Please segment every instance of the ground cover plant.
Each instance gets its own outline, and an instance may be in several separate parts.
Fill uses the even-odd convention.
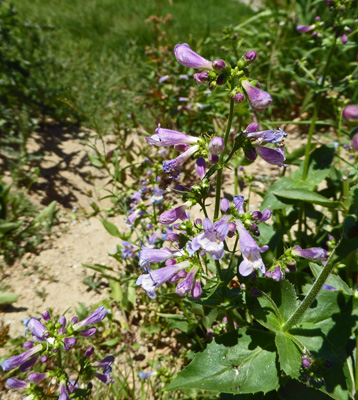
[[[107,282],[109,296],[90,312],[83,304],[68,324],[64,315],[55,319],[49,311],[23,322],[33,339],[12,339],[11,353],[1,361],[7,387],[18,390],[28,399],[57,398],[154,398],[289,399],[296,398],[329,399],[357,399],[358,184],[357,163],[358,139],[357,59],[358,7],[357,1],[302,1],[269,3],[237,24],[233,24],[195,41],[182,37],[175,43],[165,33],[173,17],[165,14],[165,7],[157,3],[157,13],[147,20],[153,27],[152,43],[147,43],[139,87],[133,85],[130,96],[144,101],[141,106],[134,100],[129,111],[112,102],[106,116],[114,125],[110,136],[93,117],[97,131],[87,142],[90,163],[107,174],[104,200],[111,199],[111,206],[103,210],[98,204],[98,216],[108,234],[118,238],[118,245],[109,254],[119,263],[117,268],[100,263],[84,265],[96,274],[87,283],[97,289],[96,275]],[[115,214],[125,217],[126,230],[110,221]],[[94,341],[79,348],[80,336]],[[95,376],[108,386],[87,383]],[[290,135],[297,135],[300,139],[291,143]],[[89,359],[95,350],[99,361]],[[2,328],[0,337],[6,337],[6,328]],[[147,349],[147,358],[137,351]],[[143,361],[139,372],[136,360]]]

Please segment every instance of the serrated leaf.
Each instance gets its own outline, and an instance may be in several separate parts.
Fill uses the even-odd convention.
[[[306,202],[314,204],[323,206],[329,208],[336,208],[341,204],[337,201],[330,200],[323,196],[315,192],[309,190],[303,189],[282,189],[273,191],[273,195],[284,201],[288,199],[290,204],[296,204],[299,202]]]
[[[337,275],[335,275],[331,273],[328,277],[325,283],[339,290],[341,290],[347,294],[352,295],[354,294],[352,289]],[[309,263],[310,268],[315,278],[317,278],[322,270],[324,268],[323,267],[317,264],[313,263]]]
[[[274,343],[274,336],[270,333],[253,329],[247,328],[220,336],[214,339],[203,352],[196,355],[193,361],[178,374],[166,389],[169,391],[192,388],[225,393],[243,393],[267,392],[278,389],[279,380],[276,362],[277,355]]]
[[[300,375],[300,370],[302,359],[302,353],[296,343],[289,337],[287,333],[281,332],[276,333],[275,341],[279,356],[279,360],[281,369],[288,375],[294,378],[298,379]]]

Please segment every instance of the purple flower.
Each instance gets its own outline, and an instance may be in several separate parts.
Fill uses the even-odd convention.
[[[199,150],[199,145],[194,145],[187,150],[176,158],[172,160],[164,161],[163,164],[163,170],[165,173],[169,173],[176,172],[191,156]]]
[[[251,63],[256,60],[257,56],[257,52],[253,50],[249,50],[251,51],[246,52],[244,56],[245,60],[249,62],[250,63]]]
[[[91,347],[87,349],[85,353],[85,357],[88,358],[94,353],[94,349],[95,348]]]
[[[156,186],[153,191],[153,194],[150,201],[151,201],[152,204],[160,204],[162,203],[164,199],[163,194],[164,191],[163,190],[158,188],[158,186]]]
[[[312,30],[316,26],[312,25],[308,26],[304,25],[298,25],[296,29],[298,31],[296,32],[302,33],[306,33]]]
[[[42,317],[44,320],[44,321],[48,322],[47,321],[51,320],[50,312],[47,310],[43,313],[42,312]]]
[[[224,60],[220,59],[217,59],[213,61],[212,64],[213,69],[218,72],[222,72],[227,66],[226,62]]]
[[[79,317],[76,316],[72,317],[71,322],[73,324],[77,323],[78,322],[78,318]]]
[[[106,357],[100,361],[95,362],[91,365],[95,368],[102,368],[104,373],[108,373],[111,372],[111,366],[114,361],[114,356],[111,355]]]
[[[190,201],[183,204],[183,205],[167,211],[161,214],[159,218],[159,220],[162,224],[167,225],[174,223],[177,219],[181,219],[186,217],[185,210],[191,205]]]
[[[288,135],[281,129],[277,130],[255,131],[247,132],[246,137],[253,139],[254,139],[255,143],[261,144],[262,143],[272,143],[277,144],[282,143],[284,139]],[[249,126],[252,125],[251,123]]]
[[[302,360],[302,366],[307,369],[310,367],[311,363],[311,361],[307,358],[304,357]]]
[[[194,76],[194,80],[199,84],[207,84],[209,81],[209,73],[205,71],[198,73],[194,73],[193,78]]]
[[[28,360],[29,359],[35,354],[42,350],[42,345],[40,344],[36,346],[19,355],[11,357],[5,360],[1,365],[3,371],[9,371],[18,367]]]
[[[28,387],[28,382],[19,380],[16,378],[9,378],[8,380],[7,378],[6,385],[11,389],[23,389]]]
[[[357,120],[358,118],[358,105],[350,105],[344,108],[342,114],[344,119],[348,120],[352,119]]]
[[[122,243],[123,247],[121,250],[123,260],[124,259],[131,258],[135,257],[136,253],[136,252],[138,249],[138,247],[128,242],[123,240]],[[72,322],[74,323],[78,322],[77,320],[76,322]]]
[[[193,288],[192,286],[191,294],[193,298],[198,298],[200,297],[202,293],[201,284],[199,280],[196,280],[194,283]]]
[[[78,330],[88,325],[92,325],[97,323],[103,320],[110,311],[109,309],[105,309],[105,308],[106,307],[102,306],[98,308],[90,315],[90,316],[79,322],[73,325],[73,330]]]
[[[249,133],[257,132],[259,128],[259,125],[257,123],[253,122],[254,123],[249,124],[246,129],[246,132]]]
[[[214,137],[210,142],[208,147],[210,154],[215,155],[220,155],[224,150],[224,140],[220,137]]]
[[[176,290],[178,294],[182,296],[190,292],[193,286],[196,274],[198,270],[198,266],[197,268],[196,266],[192,268],[184,280],[180,282],[177,286]]]
[[[260,270],[264,275],[265,271],[265,266],[263,262],[261,257],[261,253],[265,252],[268,248],[268,246],[264,246],[260,248],[255,241],[251,236],[244,226],[240,220],[235,220],[236,224],[238,228],[239,236],[239,242],[243,259],[239,267],[239,271],[242,276],[246,276],[250,275],[253,271]]]
[[[97,331],[97,328],[95,327],[91,327],[87,329],[80,332],[81,336],[86,337],[91,337],[95,335]]]
[[[277,265],[274,270],[273,270],[271,275],[272,279],[278,282],[279,281],[285,278],[282,272],[281,267],[280,265]]]
[[[172,278],[170,278],[169,282],[172,283],[174,283],[187,276],[187,271],[185,270],[180,270],[179,272],[175,274]]]
[[[165,75],[163,76],[158,79],[158,83],[162,83],[169,79],[170,77],[169,75]]]
[[[237,92],[234,97],[235,102],[240,103],[242,103],[245,99],[245,95],[241,92]]]
[[[58,331],[59,334],[63,334],[66,326],[66,318],[63,316],[62,316],[58,319],[58,323],[62,324],[61,325],[61,329],[60,327]]]
[[[155,145],[160,147],[165,146],[171,146],[185,144],[189,145],[197,143],[201,139],[196,137],[195,137],[176,131],[161,128],[159,123],[157,130],[156,128],[155,132],[156,134],[150,137],[147,137],[146,140],[150,145]]]
[[[194,237],[192,244],[192,250],[196,251],[200,248],[211,255],[214,260],[218,260],[222,258],[224,254],[224,241],[227,235],[229,230],[227,221],[224,218],[212,224],[209,218],[205,218],[203,222],[203,232]]]
[[[67,391],[66,388],[66,384],[63,380],[60,384],[60,395],[58,399],[59,400],[69,400],[69,396]]]
[[[225,199],[227,198],[222,198],[224,199],[221,199],[220,203],[220,207],[223,212],[225,212],[229,209],[230,205],[229,200]]]
[[[196,171],[200,178],[201,179],[203,179],[205,177],[205,173],[206,163],[204,159],[205,158],[198,158],[196,162],[195,167]]]
[[[45,326],[37,319],[36,318],[32,318],[27,321],[26,322],[26,329],[28,330],[34,335],[40,338],[42,338],[47,330]]]
[[[282,162],[286,160],[285,156],[284,155],[284,151],[282,148],[272,149],[267,147],[261,146],[256,146],[256,151],[260,157],[270,164],[280,166],[287,166]]]
[[[204,58],[193,51],[187,43],[177,44],[174,49],[174,54],[178,62],[184,66],[195,69],[212,70],[212,62]]]
[[[150,378],[153,374],[153,372],[152,371],[144,372],[140,371],[138,375],[140,379],[146,379]]]
[[[32,341],[26,341],[25,343],[24,341],[23,348],[26,350],[30,349],[34,347],[34,342]]]
[[[46,373],[37,373],[35,372],[28,375],[28,380],[33,383],[37,383],[47,378],[48,374]]]
[[[23,372],[27,372],[31,370],[35,364],[38,358],[37,354],[26,361],[20,366],[20,370]]]
[[[244,88],[249,99],[249,102],[252,108],[257,111],[261,111],[265,109],[271,105],[272,101],[270,94],[255,87],[247,80],[244,80],[242,83],[243,88]]]
[[[244,196],[236,195],[235,194],[233,202],[234,202],[235,207],[238,209],[240,215],[245,213],[243,206],[244,204]]]
[[[303,249],[299,246],[295,246],[292,250],[292,255],[312,260],[327,260],[328,255],[328,251],[325,250],[321,248],[317,248]]]
[[[169,280],[177,273],[182,269],[189,268],[190,264],[187,260],[181,263],[168,266],[152,271],[147,274],[143,274],[138,277],[136,284],[141,285],[148,295],[152,299],[156,298],[155,290],[160,286]]]
[[[110,373],[106,374],[101,374],[97,372],[95,372],[95,376],[104,383],[107,384],[115,382]]]
[[[182,253],[177,251],[173,251],[168,248],[165,247],[160,249],[155,249],[143,247],[141,251],[138,253],[138,257],[142,260],[143,260],[149,263],[157,263],[162,262],[170,258],[175,257],[182,255]]]
[[[76,339],[72,337],[68,337],[63,339],[64,343],[64,347],[66,351],[70,350],[70,348],[76,345],[77,341]]]
[[[348,38],[346,34],[344,34],[341,36],[341,40],[342,44],[346,44],[348,42]]]

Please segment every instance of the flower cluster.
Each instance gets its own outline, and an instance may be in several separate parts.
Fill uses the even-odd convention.
[[[23,347],[26,351],[19,355],[8,358],[1,365],[2,371],[10,371],[19,368],[20,372],[27,373],[32,370],[36,363],[53,363],[52,357],[61,361],[61,351],[67,352],[75,347],[81,337],[90,337],[96,334],[97,330],[93,325],[103,320],[109,311],[102,306],[98,308],[88,317],[81,321],[75,315],[68,324],[64,315],[56,321],[51,318],[49,311],[45,311],[40,318],[24,319],[25,333],[30,333],[32,337],[24,343]],[[91,363],[87,360],[93,353],[94,349],[90,347],[81,359],[79,376],[76,381],[72,381],[60,361],[56,368],[43,373],[33,372],[29,373],[26,380],[21,380],[15,377],[9,378],[6,383],[10,389],[21,389],[26,392],[24,399],[33,399],[43,391],[43,387],[36,387],[37,383],[49,379],[52,384],[57,381],[59,400],[68,400],[71,394],[78,392],[88,396],[93,385],[89,382],[86,389],[80,389],[78,379],[82,376],[87,382],[96,377],[106,384],[112,382],[110,365],[114,362],[114,356],[108,356],[100,362]],[[102,373],[97,371],[102,367]]]

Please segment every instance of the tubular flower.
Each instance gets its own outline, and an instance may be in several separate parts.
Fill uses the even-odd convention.
[[[139,251],[138,255],[139,259],[140,259],[148,263],[157,263],[165,261],[174,257],[177,257],[182,255],[182,253],[178,251],[173,251],[167,248],[157,249],[155,249],[143,247],[141,251]]]
[[[327,260],[328,255],[328,251],[325,250],[321,248],[315,248],[315,247],[308,249],[303,249],[299,246],[295,246],[292,251],[293,255],[312,260]]]
[[[12,378],[7,379],[6,384],[10,389],[23,389],[28,387],[28,382],[19,380],[16,378],[12,377]]]
[[[346,107],[343,110],[342,114],[344,119],[349,120],[353,119],[356,120],[358,119],[358,105],[350,105]]]
[[[40,344],[36,346],[17,356],[14,356],[7,359],[1,364],[3,371],[9,371],[16,368],[20,366],[37,353],[42,350],[42,345]]]
[[[78,330],[88,325],[96,324],[97,323],[103,320],[110,311],[109,309],[105,309],[105,308],[106,307],[102,306],[98,308],[90,315],[90,316],[79,322],[74,324],[73,327],[74,330]]]
[[[239,242],[243,259],[239,266],[239,273],[243,276],[247,276],[256,270],[260,270],[264,275],[265,271],[265,266],[263,262],[261,257],[261,253],[265,252],[268,248],[268,246],[264,246],[260,248],[239,219],[234,222],[236,223],[239,235]]]
[[[201,139],[196,137],[192,136],[176,131],[161,128],[159,123],[157,130],[156,128],[155,132],[156,134],[150,137],[147,137],[146,140],[149,144],[161,147],[166,146],[185,145],[183,144],[189,145],[197,143]]]
[[[163,171],[166,173],[170,173],[178,171],[179,168],[195,153],[199,150],[199,145],[194,145],[187,150],[176,158],[172,160],[164,161],[163,164]]]
[[[177,44],[174,49],[174,54],[178,62],[182,65],[191,68],[205,70],[213,70],[212,62],[204,58],[193,51],[187,43]]]
[[[185,261],[178,264],[171,265],[152,271],[147,274],[143,274],[139,276],[136,282],[137,285],[141,285],[150,298],[154,299],[156,296],[155,290],[160,286],[171,279],[175,275],[181,270],[189,267],[190,265],[189,261]]]
[[[306,33],[312,30],[313,28],[314,30],[315,25],[308,25],[310,26],[303,25],[299,25],[296,27],[296,31],[300,33]]]
[[[168,225],[173,223],[179,218],[183,220],[187,218],[185,212],[187,208],[192,204],[188,201],[181,206],[175,208],[167,211],[161,214],[159,218],[159,221],[163,224]]]
[[[204,232],[200,233],[193,239],[192,244],[192,250],[196,251],[200,248],[211,255],[214,260],[218,260],[222,258],[224,254],[224,241],[229,231],[228,223],[225,218],[222,219],[212,224],[209,218],[205,218],[203,222],[203,226]]]
[[[188,293],[193,290],[192,289],[194,284],[195,277],[198,271],[198,267],[194,266],[190,271],[184,280],[180,282],[177,286],[176,290],[178,294],[182,296]]]
[[[250,104],[253,109],[257,111],[261,111],[265,109],[271,105],[272,101],[270,94],[257,88],[251,84],[248,80],[243,80],[242,85],[248,97],[249,101]]]

